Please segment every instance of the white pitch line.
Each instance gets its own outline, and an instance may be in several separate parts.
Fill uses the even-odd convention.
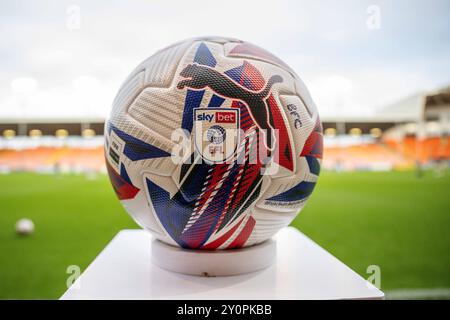
[[[419,288],[417,289],[401,289],[386,291],[386,299],[391,300],[450,300],[450,288]]]

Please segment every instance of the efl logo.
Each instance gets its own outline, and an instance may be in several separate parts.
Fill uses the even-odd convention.
[[[236,123],[236,113],[234,112],[216,112],[216,123]]]
[[[225,108],[194,108],[194,114],[193,133],[196,150],[201,154],[204,160],[213,163],[221,163],[232,157],[236,150],[239,139],[239,109]]]

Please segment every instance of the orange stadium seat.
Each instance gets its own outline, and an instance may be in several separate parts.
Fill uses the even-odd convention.
[[[405,157],[399,152],[385,145],[376,143],[378,144],[366,144],[346,146],[329,147],[325,147],[323,164],[324,168],[331,169],[341,168],[346,170],[367,169],[375,169],[386,170],[394,168],[401,168],[408,167],[413,165],[413,161]]]
[[[435,160],[450,159],[450,138],[448,137],[443,138],[437,137],[429,137],[421,140],[414,137],[407,137],[402,140],[398,141],[391,139],[383,141],[393,149],[400,152],[406,157],[425,163]]]
[[[7,167],[12,170],[18,170],[35,171],[43,168],[54,167],[68,168],[86,171],[98,171],[103,170],[104,164],[103,147],[89,148],[62,148],[38,147],[38,148],[18,150],[0,150],[0,167]]]
[[[332,169],[340,168],[344,170],[378,169],[383,170],[399,168],[409,168],[414,166],[415,161],[419,160],[423,163],[430,161],[450,158],[450,138],[430,138],[420,141],[414,137],[408,137],[401,141],[391,140],[385,140],[381,143],[370,143],[347,146],[325,146],[323,162],[323,168]],[[103,147],[99,146],[94,148],[42,147],[18,150],[6,149],[0,150],[0,167],[6,167],[11,170],[37,171],[47,168],[55,168],[68,169],[72,171],[99,171],[104,170],[104,162]]]

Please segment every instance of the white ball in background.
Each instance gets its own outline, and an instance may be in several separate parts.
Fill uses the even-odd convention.
[[[24,218],[19,220],[17,220],[15,228],[17,233],[21,235],[29,235],[33,233],[34,229],[34,223],[29,219]]]

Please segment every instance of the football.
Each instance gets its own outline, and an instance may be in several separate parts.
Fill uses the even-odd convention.
[[[293,70],[276,56],[255,45],[235,39],[216,37],[190,39],[172,45],[159,51],[140,64],[124,82],[114,100],[111,113],[105,124],[105,155],[108,173],[113,187],[122,204],[139,225],[148,230],[158,239],[168,244],[190,249],[231,249],[255,245],[269,239],[279,230],[290,223],[302,209],[313,191],[319,175],[323,148],[322,128],[317,109],[305,85]]]
[[[34,224],[32,220],[26,218],[22,218],[16,222],[15,229],[17,234],[24,236],[26,236],[31,235],[34,231]]]

